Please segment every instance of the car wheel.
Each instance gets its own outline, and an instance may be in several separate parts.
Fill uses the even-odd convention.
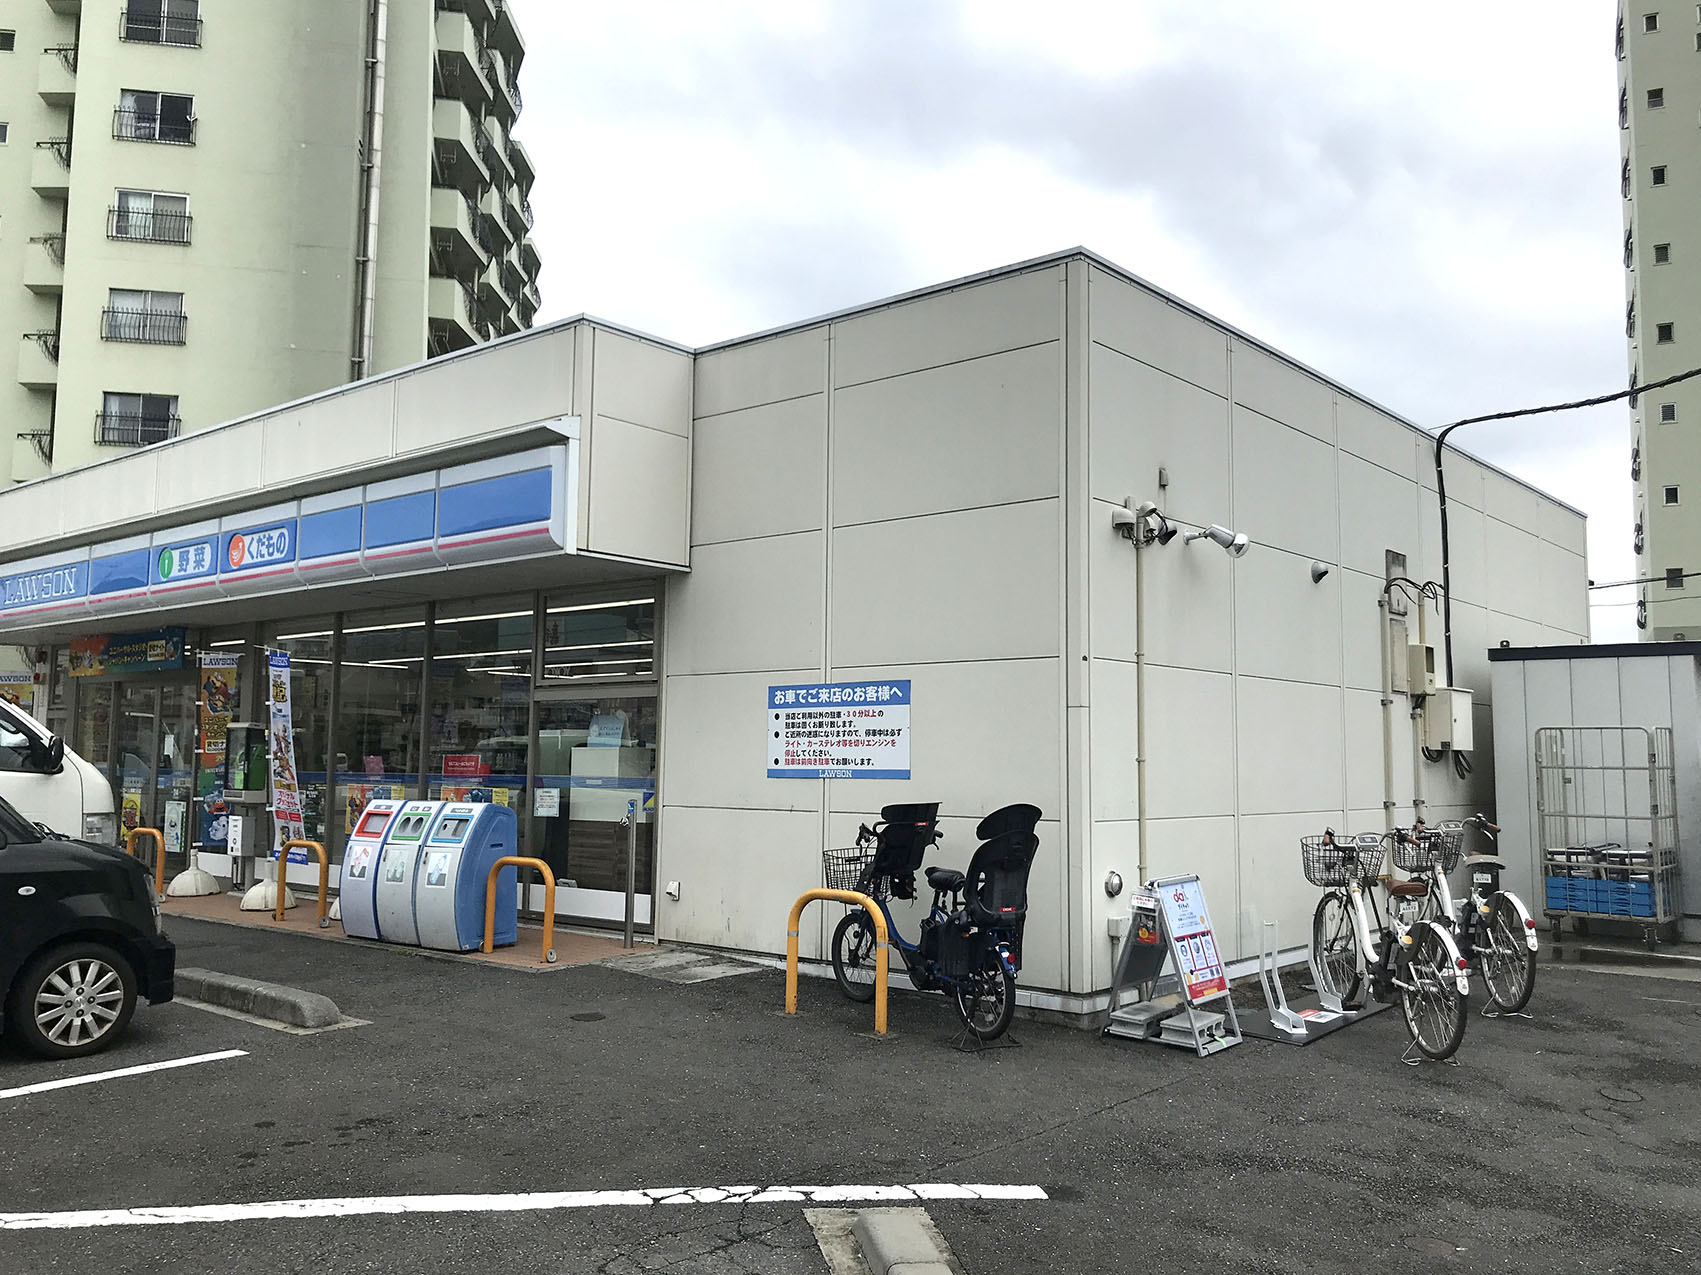
[[[114,949],[98,943],[79,942],[51,949],[32,960],[16,978],[6,1005],[6,1031],[21,1047],[46,1058],[77,1058],[105,1049],[121,1036],[137,1004],[137,982],[130,963]]]

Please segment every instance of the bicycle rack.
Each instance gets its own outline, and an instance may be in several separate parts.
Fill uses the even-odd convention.
[[[1259,952],[1259,976],[1273,1027],[1289,1035],[1302,1038],[1309,1035],[1307,1021],[1289,1007],[1280,979],[1275,934],[1276,922],[1266,920],[1263,924],[1265,941]],[[1317,970],[1313,961],[1312,969],[1314,978]]]

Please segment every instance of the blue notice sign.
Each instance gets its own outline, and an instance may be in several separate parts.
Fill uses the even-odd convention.
[[[776,686],[768,687],[766,719],[767,773],[770,778],[825,778],[910,779],[910,680]]]

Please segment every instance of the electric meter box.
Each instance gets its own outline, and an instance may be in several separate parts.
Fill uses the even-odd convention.
[[[249,723],[232,723],[227,727],[225,753],[221,778],[225,802],[258,805],[266,805],[269,783],[269,765],[268,730],[264,725]]]
[[[1434,646],[1426,643],[1412,643],[1407,646],[1408,668],[1407,692],[1414,696],[1435,694],[1437,687]]]
[[[424,841],[414,887],[414,912],[420,946],[447,951],[470,951],[483,946],[486,893],[491,871],[498,860],[517,853],[517,816],[511,807],[486,803],[445,803]],[[493,943],[499,947],[517,942],[517,869],[510,864],[497,873]]]
[[[437,801],[410,801],[395,815],[386,834],[378,863],[375,896],[377,937],[388,942],[418,945],[419,937],[414,912],[414,890],[422,853],[428,835],[439,819],[445,803]]]
[[[1452,688],[1442,688],[1431,693],[1424,706],[1424,746],[1432,750],[1449,748],[1457,752],[1470,752],[1473,747],[1472,691]]]
[[[395,816],[403,806],[401,801],[377,800],[369,803],[356,821],[345,848],[340,880],[340,914],[345,934],[354,937],[377,939],[376,894],[377,870],[384,839]]]

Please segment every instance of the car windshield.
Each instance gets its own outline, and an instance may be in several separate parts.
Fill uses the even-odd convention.
[[[0,798],[0,839],[6,844],[36,843],[42,840],[41,835],[32,823],[16,811],[4,798]]]

